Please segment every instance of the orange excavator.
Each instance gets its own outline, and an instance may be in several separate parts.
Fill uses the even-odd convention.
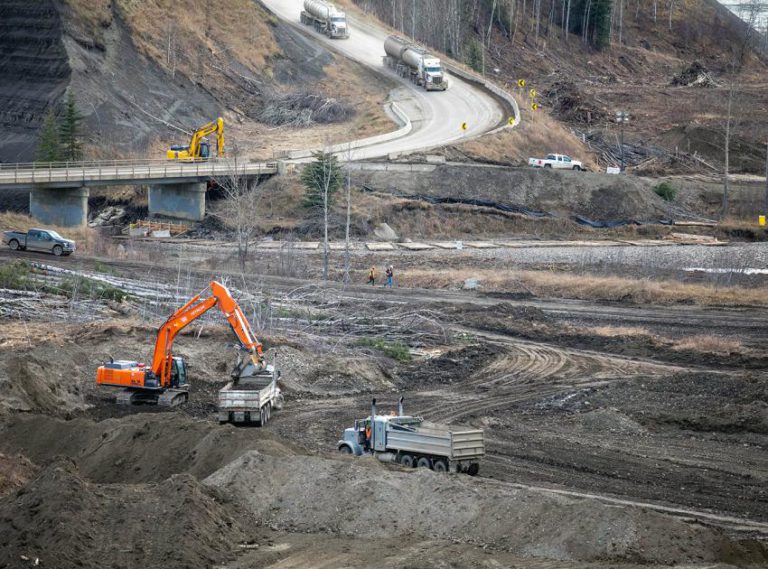
[[[97,369],[96,384],[124,388],[117,396],[117,404],[150,403],[171,407],[182,403],[188,399],[187,367],[183,358],[172,355],[173,341],[180,331],[216,305],[227,319],[243,350],[248,356],[239,360],[232,374],[235,378],[257,373],[266,367],[261,344],[255,337],[241,308],[224,285],[214,281],[209,285],[210,297],[202,298],[207,289],[197,295],[171,315],[158,331],[151,367],[131,360],[111,360]]]

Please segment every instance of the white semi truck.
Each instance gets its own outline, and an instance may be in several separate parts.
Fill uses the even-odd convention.
[[[409,79],[416,84],[423,87],[428,91],[445,91],[448,87],[448,82],[441,65],[440,59],[429,53],[424,49],[399,36],[389,35],[384,43],[384,49],[386,54],[383,59],[384,63],[401,76]]]
[[[316,31],[323,34],[332,39],[348,39],[350,36],[346,14],[331,3],[323,0],[304,0],[304,9],[301,13],[300,20],[302,24],[313,26]]]
[[[376,411],[376,399],[372,401],[371,416],[365,419],[356,420],[353,427],[345,429],[342,439],[338,441],[337,448],[341,453],[355,456],[372,455],[384,462],[398,463],[406,467],[430,468],[438,472],[464,472],[475,476],[479,470],[479,461],[485,455],[484,434],[481,429],[441,425],[425,421],[420,417],[403,415],[402,397],[398,406],[398,414],[378,415]]]

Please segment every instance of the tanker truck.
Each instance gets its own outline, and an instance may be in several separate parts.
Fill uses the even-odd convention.
[[[391,68],[402,77],[407,78],[416,84],[423,87],[428,91],[445,91],[449,85],[442,69],[440,59],[430,54],[424,49],[399,36],[391,35],[385,40],[384,47],[385,51],[384,64]]]
[[[301,23],[313,26],[317,32],[321,33],[332,39],[349,39],[349,28],[345,13],[337,9],[332,3],[321,0],[304,0],[304,9],[301,13],[300,18]]]

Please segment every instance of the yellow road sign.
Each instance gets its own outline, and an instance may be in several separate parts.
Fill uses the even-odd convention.
[[[532,102],[531,105],[531,110],[536,111],[539,109],[539,105],[535,102]]]
[[[461,128],[464,132],[465,131],[468,129],[468,125],[467,122],[463,122],[461,126]]]
[[[525,87],[526,81],[523,79],[519,79],[517,82],[518,87],[523,88]]]
[[[530,98],[532,98],[532,99],[536,97],[536,90],[534,89],[530,89],[529,94]]]
[[[758,220],[760,226],[765,226],[766,224],[766,216],[764,215],[760,215]]]

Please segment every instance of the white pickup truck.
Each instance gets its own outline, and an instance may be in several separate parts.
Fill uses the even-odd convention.
[[[550,154],[545,158],[529,158],[528,165],[537,168],[543,168],[566,169],[578,171],[585,169],[581,161],[573,160],[568,156],[560,154]]]

